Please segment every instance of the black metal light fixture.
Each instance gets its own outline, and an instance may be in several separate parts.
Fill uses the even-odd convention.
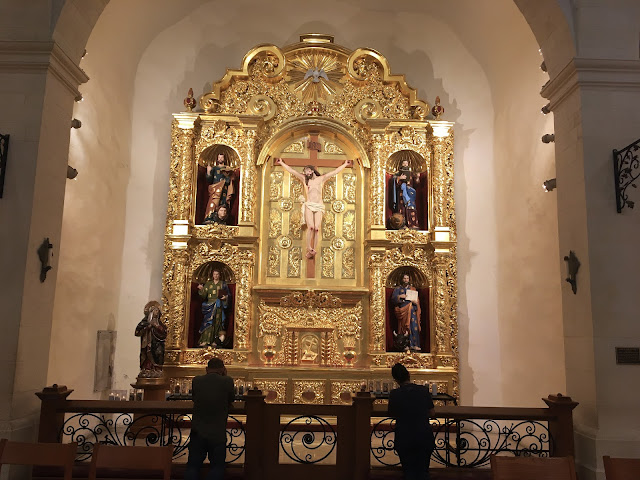
[[[620,150],[613,149],[613,162],[617,212],[620,213],[625,206],[630,208],[634,207],[635,202],[629,199],[627,192],[629,186],[637,189],[636,181],[640,175],[640,160],[638,152],[640,148],[640,139]]]
[[[8,153],[9,141],[10,135],[8,134],[4,135],[0,134],[0,198],[2,198],[6,168]]]
[[[545,180],[542,185],[544,191],[546,192],[550,192],[554,190],[556,188],[557,184],[556,178]]]

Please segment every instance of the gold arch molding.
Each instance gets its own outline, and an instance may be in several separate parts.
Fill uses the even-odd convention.
[[[370,164],[369,157],[364,147],[340,122],[327,118],[303,118],[305,117],[292,120],[283,124],[276,135],[272,136],[264,145],[259,154],[257,160],[257,165],[263,165],[274,151],[281,149],[293,138],[303,134],[307,134],[312,131],[332,135],[344,144],[348,149],[345,153],[354,160],[360,159],[361,163],[364,168],[370,168]]]

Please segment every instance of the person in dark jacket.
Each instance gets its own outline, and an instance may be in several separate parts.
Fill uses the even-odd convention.
[[[224,475],[226,448],[226,427],[229,407],[234,399],[234,384],[232,378],[228,376],[223,361],[217,358],[212,358],[208,363],[206,370],[206,375],[194,377],[192,384],[193,408],[192,424],[187,465],[185,473],[185,480],[198,480],[200,476],[200,470],[205,459],[208,454],[210,469],[205,480],[222,480]]]
[[[435,443],[432,429],[429,422],[429,418],[435,416],[433,400],[427,387],[411,383],[408,370],[401,364],[395,364],[392,368],[392,376],[399,386],[390,392],[388,407],[389,416],[396,418],[394,444],[402,465],[405,480],[425,480],[429,478],[429,467],[430,459]]]

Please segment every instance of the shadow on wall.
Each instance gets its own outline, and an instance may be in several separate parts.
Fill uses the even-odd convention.
[[[455,186],[456,216],[463,219],[467,217],[467,196],[461,193],[466,190],[465,162],[464,157],[470,143],[470,137],[476,129],[465,129],[463,124],[458,122],[462,113],[457,104],[457,100],[451,97],[450,93],[445,89],[442,78],[435,78],[433,66],[429,56],[424,52],[416,50],[409,52],[393,44],[388,52],[384,52],[388,59],[394,59],[391,66],[393,72],[405,74],[407,81],[412,88],[417,88],[419,98],[426,100],[432,107],[436,96],[440,97],[441,105],[446,110],[443,119],[457,123],[454,127],[455,149]],[[470,242],[464,223],[460,222],[457,226],[457,250],[460,258],[460,252],[464,252],[465,261],[458,261],[458,345],[460,353],[468,352],[469,346],[469,317],[467,299],[467,278],[474,258],[478,255],[471,250]],[[472,399],[479,388],[474,384],[473,366],[469,364],[469,354],[462,354],[460,360],[460,373],[466,372],[465,379],[464,397]],[[404,71],[400,72],[393,71],[393,64],[404,65]]]

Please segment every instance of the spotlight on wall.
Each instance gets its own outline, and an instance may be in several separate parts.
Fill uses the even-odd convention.
[[[71,122],[71,128],[77,129],[81,128],[82,124],[83,123],[79,120],[74,118]]]
[[[550,103],[548,103],[541,108],[541,112],[545,115],[549,114],[551,111],[550,107]]]
[[[556,188],[556,178],[555,178],[544,181],[542,185],[544,191],[546,192],[550,192]]]
[[[77,177],[78,173],[78,171],[74,168],[69,165],[68,164],[67,171],[67,175],[66,173],[67,179],[74,179]]]
[[[541,137],[541,141],[546,144],[555,142],[555,134],[546,134]]]
[[[540,66],[540,68],[543,72],[547,72],[547,68],[546,63],[547,62],[543,61]]]

